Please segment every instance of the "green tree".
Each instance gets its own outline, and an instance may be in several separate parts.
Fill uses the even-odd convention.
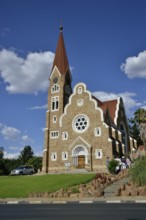
[[[132,118],[127,120],[129,121],[130,134],[133,138],[137,140],[137,142],[138,146],[143,144],[143,143],[140,136],[140,129],[138,123],[134,120],[136,119]]]
[[[5,169],[4,172],[5,175],[9,175],[11,170],[12,170],[21,165],[21,161],[18,159],[11,159],[7,158],[2,160],[4,160]]]
[[[139,109],[135,111],[134,116],[135,121],[138,123],[139,126],[141,123],[146,123],[146,110],[142,108],[139,108]]]
[[[23,150],[20,152],[20,156],[18,158],[21,162],[23,164],[27,164],[29,160],[33,157],[34,154],[32,149],[31,146],[25,146]]]
[[[4,149],[1,145],[0,150],[0,159],[2,159],[4,155]]]
[[[5,168],[4,161],[3,159],[0,159],[0,177],[2,174],[3,176],[5,172]]]
[[[142,108],[141,108],[137,110],[136,110],[134,114],[133,118],[129,119],[129,124],[131,133],[134,139],[135,137],[136,141],[137,139],[138,145],[144,144],[144,145],[146,149],[146,110]]]
[[[28,162],[28,164],[34,167],[35,171],[35,172],[39,172],[37,171],[42,169],[42,157],[32,157]]]

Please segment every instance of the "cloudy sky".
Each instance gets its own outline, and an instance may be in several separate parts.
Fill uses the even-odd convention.
[[[92,93],[101,100],[113,99],[120,96],[123,97],[128,118],[137,109],[141,107],[146,107],[146,6],[146,0],[61,0],[0,0],[0,146],[3,146],[5,150],[5,157],[13,158],[18,155],[25,145],[32,145],[35,155],[42,155],[44,140],[44,131],[47,106],[47,91],[49,84],[48,80],[53,60],[59,33],[59,27],[61,23],[64,27],[63,33],[70,66],[72,70],[73,86],[79,82],[84,82]]]

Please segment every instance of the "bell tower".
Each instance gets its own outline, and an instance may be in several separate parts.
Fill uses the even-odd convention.
[[[50,85],[48,91],[48,110],[46,116],[45,140],[45,144],[43,156],[43,166],[42,171],[44,172],[48,172],[50,155],[49,154],[49,148],[51,148],[51,143],[50,139],[54,138],[54,139],[58,140],[57,137],[59,137],[59,121],[62,114],[63,114],[65,105],[68,103],[69,96],[71,95],[72,91],[71,83],[72,79],[70,70],[66,51],[64,42],[63,33],[63,28],[64,27],[60,26],[60,30],[57,47],[56,49],[55,56],[49,80],[50,80]]]

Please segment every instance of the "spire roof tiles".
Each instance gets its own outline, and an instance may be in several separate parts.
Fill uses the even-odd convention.
[[[67,55],[65,47],[63,35],[62,31],[63,27],[60,27],[60,32],[59,36],[58,43],[56,50],[54,61],[52,69],[56,66],[60,72],[62,74],[66,74],[69,69],[69,67]]]

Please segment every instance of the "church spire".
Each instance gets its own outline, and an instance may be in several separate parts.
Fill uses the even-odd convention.
[[[69,69],[68,59],[67,56],[64,42],[62,30],[63,30],[63,26],[60,26],[60,32],[59,36],[58,43],[56,50],[54,61],[52,69],[56,66],[62,75],[67,73],[67,72]]]

